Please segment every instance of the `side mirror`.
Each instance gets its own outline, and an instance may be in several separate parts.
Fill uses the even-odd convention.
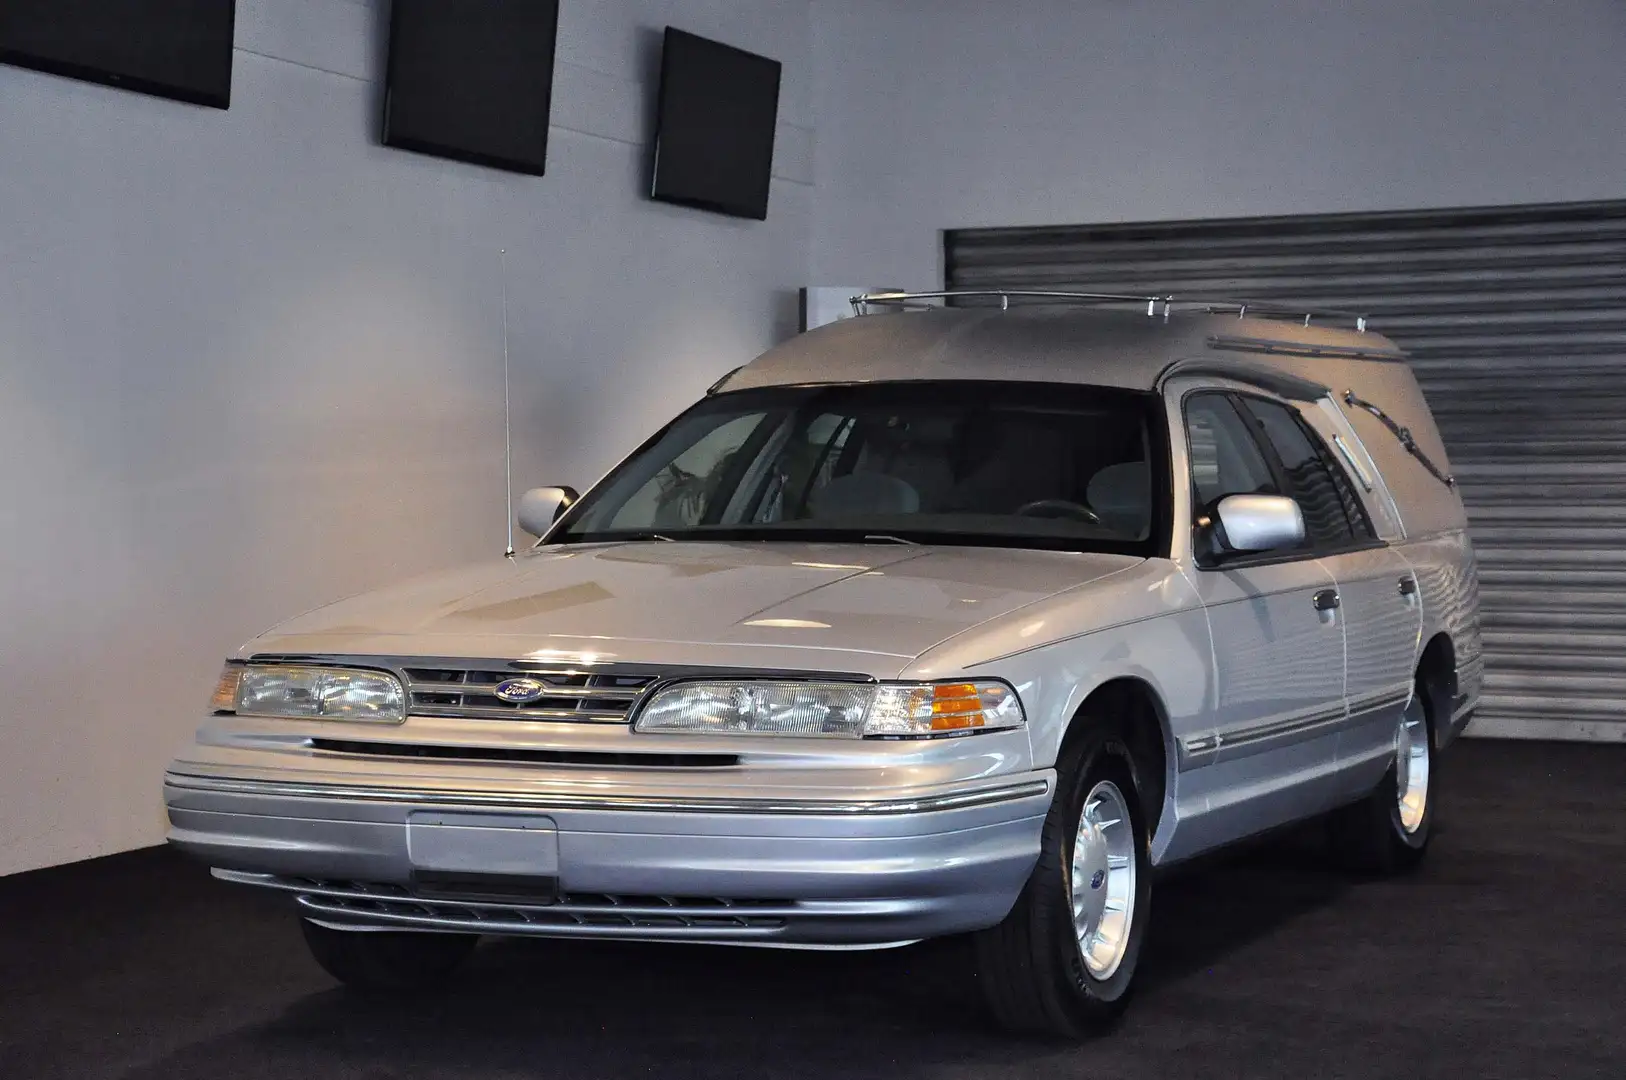
[[[1294,499],[1277,495],[1241,494],[1223,497],[1214,508],[1208,530],[1214,556],[1237,553],[1258,553],[1294,548],[1304,541],[1305,529],[1302,511]]]
[[[517,522],[524,531],[538,537],[544,535],[552,525],[579,497],[574,488],[557,486],[534,488],[524,493],[519,499],[517,511]]]

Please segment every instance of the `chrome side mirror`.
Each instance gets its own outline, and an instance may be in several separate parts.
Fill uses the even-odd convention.
[[[573,488],[560,486],[532,488],[520,497],[516,516],[520,528],[529,534],[539,537],[545,534],[552,525],[579,497]]]
[[[1294,499],[1277,495],[1240,494],[1223,497],[1214,508],[1209,532],[1213,539],[1215,554],[1268,552],[1298,547],[1306,537],[1302,511]]]

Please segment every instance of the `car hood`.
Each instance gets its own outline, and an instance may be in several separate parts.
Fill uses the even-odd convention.
[[[1031,603],[1136,565],[1143,560],[1127,556],[999,549],[816,544],[650,542],[541,548],[514,558],[479,564],[343,600],[292,619],[245,645],[240,655],[340,654],[521,659],[582,663],[619,661],[671,665],[731,666],[849,672],[888,678],[935,644]]]

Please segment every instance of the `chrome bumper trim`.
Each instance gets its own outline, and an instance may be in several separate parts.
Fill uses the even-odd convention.
[[[1048,782],[1042,779],[986,788],[910,798],[844,801],[814,800],[677,798],[634,796],[599,796],[493,791],[452,791],[245,779],[195,775],[172,771],[165,773],[165,785],[177,789],[241,795],[450,806],[474,806],[543,811],[553,810],[632,811],[676,813],[865,816],[906,815],[977,807],[1041,796],[1050,791]]]
[[[212,877],[228,883],[246,885],[332,900],[402,905],[426,909],[456,909],[460,911],[531,912],[586,918],[597,917],[633,918],[640,917],[691,918],[779,918],[806,913],[806,906],[793,901],[743,901],[716,899],[686,902],[672,898],[648,898],[632,901],[620,897],[604,896],[585,901],[572,897],[550,902],[521,899],[494,900],[451,896],[420,896],[401,886],[385,886],[295,878],[273,874],[230,870],[216,867],[210,870]]]
[[[817,913],[833,905],[801,904],[791,901],[596,897],[583,900],[568,896],[551,903],[525,901],[420,896],[403,887],[343,883],[216,869],[211,874],[222,881],[292,892],[302,915],[337,929],[384,929],[449,930],[510,935],[680,940],[727,940],[778,936],[784,932],[787,918]],[[847,915],[886,914],[886,902],[847,902],[837,905]]]
[[[381,911],[352,912],[348,909],[323,902],[321,894],[301,894],[295,898],[301,914],[320,925],[336,929],[406,929],[520,936],[618,938],[637,941],[690,940],[708,943],[725,943],[728,939],[771,937],[784,932],[784,921],[777,920],[765,925],[695,926],[666,926],[662,927],[586,925],[564,923],[534,924],[520,919],[499,921],[474,915],[409,914]]]

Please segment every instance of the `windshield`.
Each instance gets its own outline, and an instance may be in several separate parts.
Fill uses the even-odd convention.
[[[796,540],[987,545],[1152,554],[1163,543],[1165,474],[1151,395],[1096,387],[1019,384],[921,382],[762,389],[709,397],[672,422],[571,509],[550,544],[635,539]]]

